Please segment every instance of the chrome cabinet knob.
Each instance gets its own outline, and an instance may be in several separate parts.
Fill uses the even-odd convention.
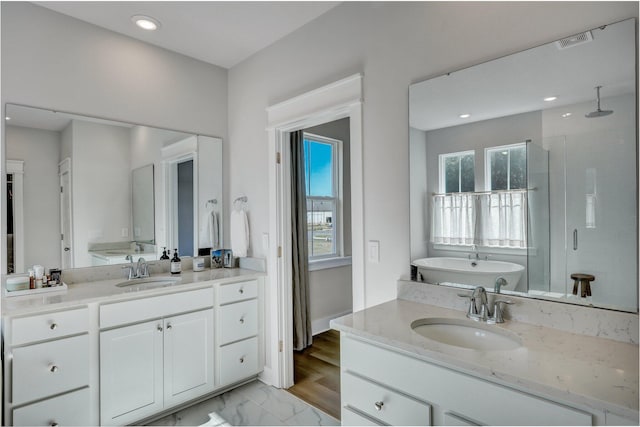
[[[58,371],[60,369],[55,365],[50,365],[49,367],[49,371],[52,373],[54,373]]]
[[[163,329],[162,325],[157,325],[157,331],[163,331]]]
[[[172,325],[171,324],[167,324],[166,328],[167,330],[171,330],[172,329]]]
[[[243,364],[245,360],[245,358],[243,355],[239,360],[241,364]]]
[[[244,292],[243,288],[240,288],[239,291],[240,294],[243,294]]]
[[[376,411],[381,411],[383,407],[384,403],[381,401],[379,401],[374,403],[374,408],[375,406]]]
[[[241,324],[244,324],[245,320],[244,321],[244,317],[241,317],[239,321]]]
[[[53,330],[57,329],[58,325],[56,323],[52,323],[50,326],[50,329]]]
[[[53,421],[49,424],[52,427],[57,427],[60,425],[57,422]]]

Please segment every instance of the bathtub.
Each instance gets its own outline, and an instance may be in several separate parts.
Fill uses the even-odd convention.
[[[418,281],[422,274],[422,281],[433,284],[448,283],[462,284],[478,286],[482,286],[490,290],[494,289],[495,282],[498,277],[502,277],[507,280],[507,285],[500,288],[506,290],[514,290],[516,287],[524,271],[524,266],[514,263],[498,261],[478,260],[472,260],[464,258],[444,257],[422,258],[413,261],[412,265],[416,266],[418,270]]]

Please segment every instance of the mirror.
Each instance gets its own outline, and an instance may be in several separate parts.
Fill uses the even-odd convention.
[[[636,22],[632,19],[590,30],[571,37],[411,85],[410,90],[410,204],[412,276],[425,282],[467,287],[481,285],[491,291],[634,312],[638,311],[638,226],[636,72]]]
[[[24,273],[29,266],[36,264],[64,269],[123,263],[127,254],[152,260],[160,257],[163,247],[180,249],[180,255],[193,256],[201,248],[222,247],[222,140],[216,138],[31,107],[7,104],[5,108],[5,133],[7,169],[7,274]],[[171,173],[172,165],[187,158],[192,160],[190,196],[186,198],[190,204],[188,221],[175,214],[179,187]],[[216,214],[216,241],[201,237],[211,222],[206,218]],[[188,244],[180,244],[186,234]]]

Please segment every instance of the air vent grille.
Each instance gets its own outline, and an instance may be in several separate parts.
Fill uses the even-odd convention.
[[[561,50],[569,48],[589,42],[593,40],[592,32],[587,31],[582,33],[578,34],[559,40],[555,42],[558,49]]]

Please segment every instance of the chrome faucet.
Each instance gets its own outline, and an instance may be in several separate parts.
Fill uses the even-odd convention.
[[[130,254],[125,257],[125,261],[126,260],[130,262],[128,265],[122,267],[122,269],[128,269],[128,275],[127,273],[128,280],[130,280],[134,278],[136,278],[137,273],[134,273],[134,269],[133,260],[132,256]]]
[[[508,284],[507,280],[503,277],[500,276],[496,278],[494,286],[494,292],[497,294],[499,294],[502,287],[507,285]]]
[[[143,257],[140,257],[138,260],[136,270],[136,277],[139,278],[144,278],[149,277],[148,265]]]
[[[504,321],[502,304],[512,304],[512,301],[502,300],[495,300],[493,306],[493,313],[489,306],[487,294],[485,288],[481,286],[477,286],[470,295],[463,294],[459,294],[460,297],[468,298],[470,302],[466,317],[475,321],[482,321],[490,324],[503,323]]]

